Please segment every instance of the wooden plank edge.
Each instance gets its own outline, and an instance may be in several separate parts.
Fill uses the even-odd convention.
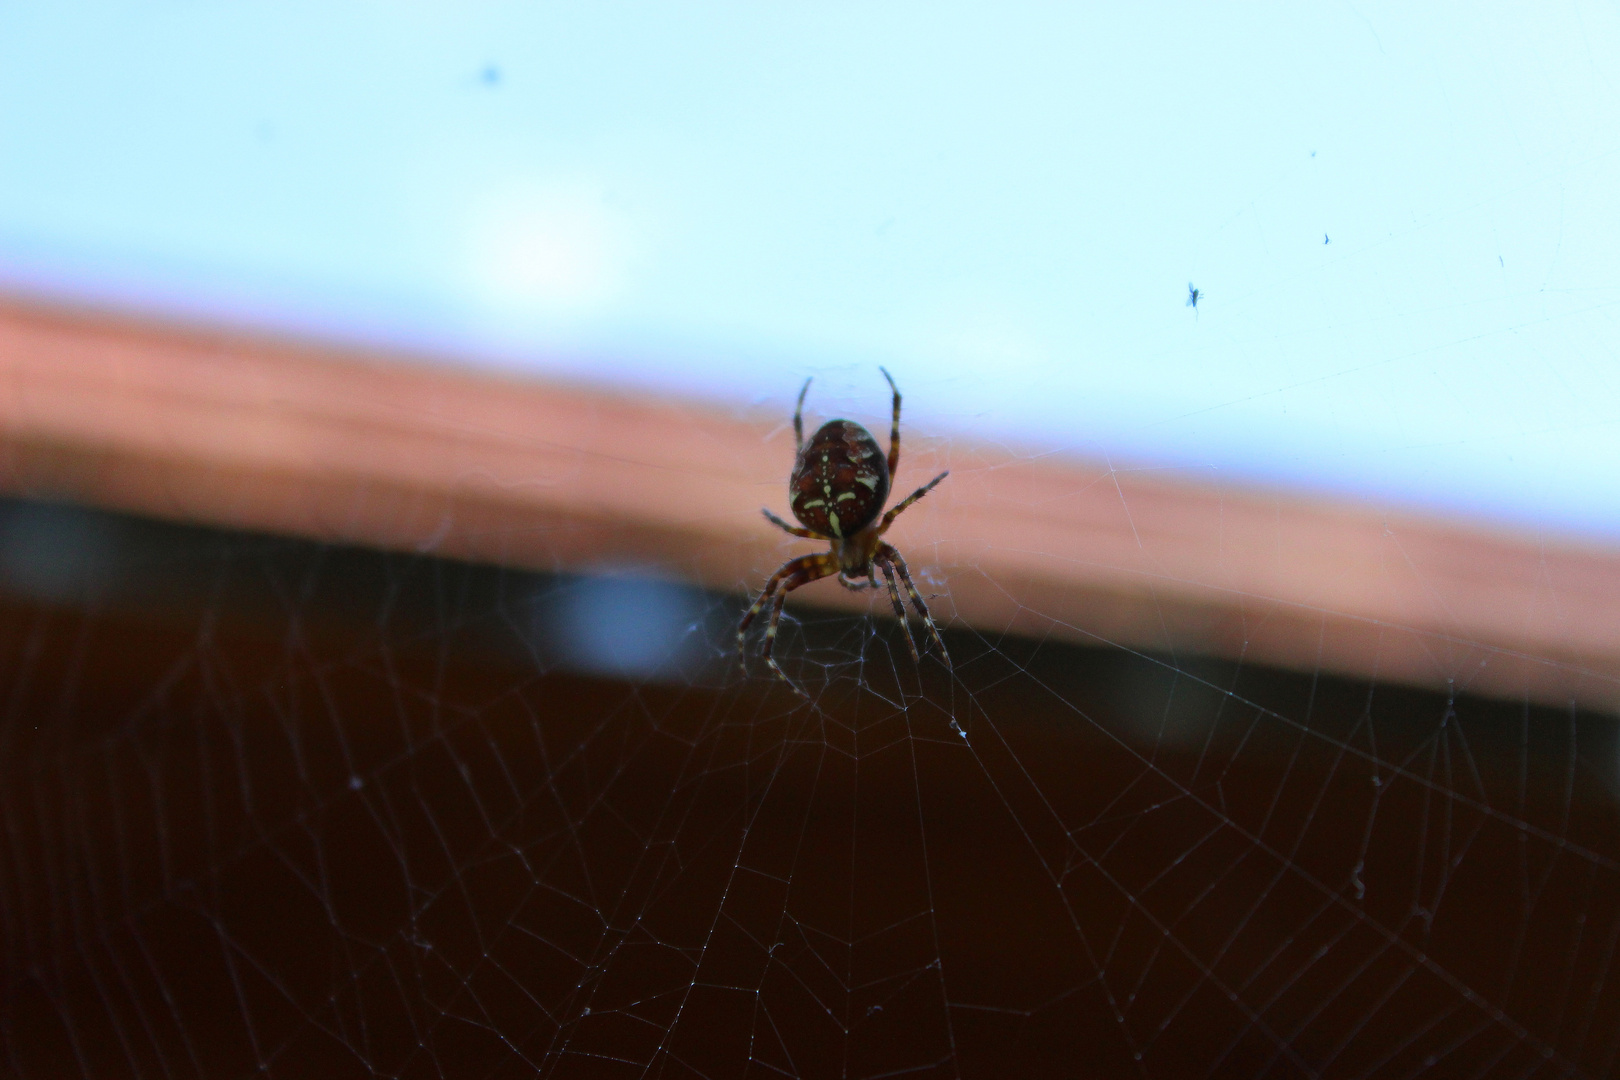
[[[780,506],[792,442],[781,417],[744,416],[702,403],[640,400],[395,357],[13,303],[0,303],[0,489],[167,518],[550,570],[633,564],[723,590],[745,592],[802,545],[775,532],[757,516],[761,504]],[[988,634],[1035,635],[1169,653],[1193,653],[1545,702],[1615,708],[1620,687],[1620,552],[1565,539],[1530,536],[1251,489],[1196,484],[1079,461],[1056,462],[909,432],[900,486],[948,465],[952,479],[901,518],[893,535],[915,569],[945,583],[936,610]],[[793,602],[866,609],[873,601],[820,585],[796,595]]]

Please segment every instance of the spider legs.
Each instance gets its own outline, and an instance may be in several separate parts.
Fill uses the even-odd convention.
[[[893,562],[880,555],[873,561],[883,572],[894,609],[903,631],[914,662],[920,662],[920,658],[897,583]]]
[[[893,395],[891,438],[887,462],[891,482],[896,473],[900,456],[900,431],[901,395],[891,376],[883,367],[879,368],[889,384]]]
[[[761,653],[767,664],[777,676],[797,693],[808,700],[808,696],[786,676],[772,655],[774,641],[787,593],[809,582],[837,573],[839,566],[836,559],[828,553],[806,555],[789,561],[773,574],[739,624],[737,635],[739,654],[745,650],[745,632],[767,603],[771,602],[771,609]]]
[[[814,569],[820,569],[819,564],[827,557],[820,554],[809,554],[791,560],[778,569],[767,581],[759,595],[741,620],[737,632],[739,649],[743,648],[747,629],[783,583]],[[789,591],[810,580],[806,578],[796,582],[783,591]]]
[[[947,649],[926,605],[915,585],[903,558],[894,546],[884,542],[879,545],[876,559],[881,561],[887,576],[890,566],[902,581],[913,606],[925,622],[931,639],[948,669],[953,667]],[[891,591],[894,586],[891,577]],[[909,640],[910,634],[908,626],[907,633]]]
[[[879,583],[875,574],[867,574],[867,580],[862,581],[858,575],[852,576],[841,570],[838,576],[839,583],[847,589],[853,592],[860,592],[870,589],[879,588]]]
[[[812,379],[807,379],[798,396],[793,422],[795,434],[795,455],[802,451],[803,437],[802,408],[810,384]]]
[[[762,508],[762,512],[767,519],[784,531],[792,535],[809,539],[825,540],[830,539],[807,528],[793,526],[766,508]]]
[[[950,474],[948,470],[943,472],[886,512],[879,526],[877,531],[880,536],[888,530],[894,520],[899,514],[924,496]]]

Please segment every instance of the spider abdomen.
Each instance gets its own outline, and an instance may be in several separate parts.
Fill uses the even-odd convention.
[[[813,435],[800,452],[789,482],[789,507],[803,525],[823,535],[838,538],[852,536],[872,521],[881,511],[889,493],[890,479],[887,461],[873,436],[860,424],[842,419],[827,422]]]

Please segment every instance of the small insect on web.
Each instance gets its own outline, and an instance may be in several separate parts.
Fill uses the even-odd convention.
[[[900,593],[901,583],[948,669],[952,665],[946,647],[898,549],[882,539],[898,515],[929,492],[949,474],[946,470],[879,517],[899,463],[901,396],[889,372],[880,368],[893,393],[890,447],[886,459],[869,431],[851,420],[830,419],[806,443],[803,436],[802,410],[810,379],[801,388],[793,418],[796,452],[795,465],[789,479],[789,505],[802,527],[793,526],[765,508],[764,517],[793,536],[829,542],[832,550],[791,559],[773,574],[742,619],[737,632],[739,653],[745,648],[745,632],[768,602],[772,606],[760,654],[773,672],[801,696],[808,696],[787,677],[772,654],[786,594],[808,583],[834,574],[845,587],[855,591],[879,587],[877,572],[881,571],[913,659],[921,660]]]

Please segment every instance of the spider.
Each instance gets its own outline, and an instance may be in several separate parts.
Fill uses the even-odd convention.
[[[789,479],[789,506],[803,527],[792,526],[766,508],[761,511],[769,521],[793,536],[830,542],[831,551],[804,555],[788,561],[771,576],[737,628],[739,653],[745,648],[745,632],[769,601],[772,607],[760,654],[775,674],[804,697],[804,693],[788,679],[771,654],[786,595],[804,584],[836,574],[841,584],[854,591],[879,587],[877,572],[881,571],[914,661],[921,660],[900,594],[901,582],[948,669],[951,665],[949,654],[899,551],[882,538],[898,515],[938,485],[949,473],[944,471],[879,517],[899,462],[901,395],[888,371],[880,368],[894,395],[890,445],[886,461],[870,432],[855,421],[830,419],[806,443],[803,436],[802,410],[810,379],[801,387],[793,419],[797,459]]]

